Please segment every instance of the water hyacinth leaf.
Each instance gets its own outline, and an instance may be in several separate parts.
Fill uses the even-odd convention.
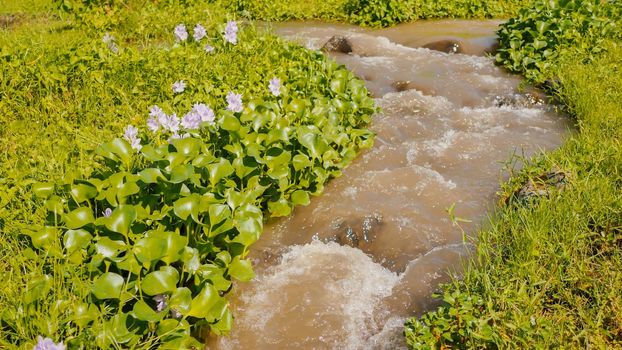
[[[127,165],[131,162],[132,156],[134,152],[130,144],[125,140],[120,138],[116,138],[112,141],[104,144],[97,148],[96,153],[106,158],[113,160],[120,160]]]
[[[202,289],[200,293],[192,300],[190,309],[186,316],[189,316],[199,318],[206,318],[208,315],[210,310],[218,301],[221,297],[219,295],[217,290],[210,284],[205,284]]]
[[[132,316],[137,319],[150,322],[157,322],[161,320],[166,316],[166,312],[157,312],[150,307],[144,300],[138,300],[134,305],[132,312]]]
[[[216,323],[211,325],[211,329],[215,334],[220,335],[227,334],[231,330],[233,323],[233,316],[230,310],[227,307],[222,314],[220,318]]]
[[[189,336],[180,337],[160,344],[158,349],[167,350],[191,350],[203,348],[204,344],[202,344],[192,336],[188,335]]]
[[[297,190],[292,193],[290,198],[291,198],[292,203],[295,205],[301,205],[305,206],[309,204],[310,202],[309,192],[302,190]]]
[[[40,230],[32,231],[28,231],[27,233],[31,238],[32,243],[34,247],[39,249],[51,247],[50,246],[55,243],[58,238],[58,229],[54,227],[50,226],[46,226]]]
[[[47,199],[53,192],[54,190],[54,184],[52,183],[46,182],[48,183],[37,183],[32,185],[32,191],[36,197],[43,199]]]
[[[139,338],[138,334],[136,334],[139,326],[136,323],[134,318],[130,315],[126,313],[122,313],[113,316],[107,323],[107,328],[111,330],[112,335],[114,342],[122,344],[137,342]]]
[[[200,223],[198,216],[200,211],[201,203],[201,196],[195,193],[187,197],[180,198],[175,202],[173,206],[175,214],[184,221],[191,215],[194,220],[198,223]]]
[[[305,155],[301,154],[299,154],[295,156],[294,155],[292,164],[293,164],[295,171],[299,171],[305,168],[310,167],[313,165],[312,161]]]
[[[291,207],[289,203],[286,199],[282,198],[275,202],[268,202],[268,208],[272,217],[276,217],[285,216],[289,215],[291,212]]]
[[[97,196],[97,189],[93,186],[81,183],[81,184],[72,185],[70,192],[73,198],[77,203],[81,203],[93,198]]]
[[[80,207],[68,213],[64,217],[64,222],[68,229],[77,229],[85,226],[94,222],[95,221],[92,210],[87,207]]]
[[[141,264],[138,261],[133,253],[128,253],[122,260],[116,263],[116,267],[122,270],[127,271],[133,274],[137,275],[141,272],[142,268]]]
[[[221,179],[230,175],[234,172],[234,168],[228,160],[221,158],[221,160],[217,163],[212,164],[208,165],[208,169],[210,177],[210,182],[213,187]]]
[[[140,187],[134,182],[126,182],[117,188],[117,192],[116,194],[119,202],[123,202],[124,198],[125,198],[138,193],[140,191]]]
[[[51,276],[47,275],[43,275],[32,278],[28,280],[27,290],[23,296],[23,300],[25,304],[29,304],[34,302],[40,299],[48,294],[52,287],[52,280]]]
[[[184,320],[169,319],[165,319],[158,323],[156,334],[166,340],[166,339],[182,337],[185,335],[189,335],[189,326],[188,321]]]
[[[148,236],[142,238],[136,242],[134,246],[133,251],[137,259],[147,267],[150,266],[151,263],[160,259],[166,255],[166,241],[158,237]]]
[[[179,280],[179,275],[177,270],[170,266],[164,266],[159,271],[155,271],[147,275],[141,282],[141,288],[144,293],[150,296],[172,292],[176,290],[176,285]]]
[[[241,125],[239,120],[236,117],[229,113],[225,113],[223,117],[221,123],[222,129],[229,131],[237,131],[239,130]]]
[[[159,161],[164,159],[163,155],[155,148],[151,145],[146,145],[141,148],[141,153],[144,157],[147,160],[153,162]]]
[[[126,244],[122,241],[114,241],[107,237],[101,237],[95,245],[98,254],[105,258],[111,258],[117,256],[121,252],[126,250]]]
[[[244,282],[252,280],[254,277],[254,273],[252,267],[251,260],[241,260],[239,256],[235,256],[229,265],[229,273],[232,277]]]
[[[65,234],[63,238],[63,244],[67,253],[67,254],[71,254],[77,250],[87,247],[91,241],[93,237],[88,231],[81,229],[77,230],[68,230]]]
[[[182,164],[184,165],[179,165],[174,167],[171,171],[170,180],[168,181],[175,184],[180,183],[186,181],[190,176],[194,174],[194,169],[192,165],[190,164]]]
[[[168,264],[172,263],[180,259],[185,247],[188,242],[188,238],[174,232],[166,231],[168,232],[151,232],[150,237],[158,238],[158,239],[164,242],[165,247],[164,256],[162,256],[161,260]]]
[[[80,303],[75,305],[73,311],[72,321],[76,323],[80,327],[84,327],[94,320],[95,320],[99,313],[97,308],[94,304]]]
[[[196,156],[200,152],[202,144],[203,144],[201,140],[196,138],[190,137],[185,138],[177,139],[171,141],[176,150],[181,154],[187,157],[192,157]]]
[[[192,300],[192,294],[189,288],[184,287],[180,287],[175,290],[171,296],[169,302],[169,306],[170,308],[179,312],[183,315],[185,315],[190,311]]]
[[[124,282],[123,277],[115,273],[111,272],[106,272],[98,277],[95,281],[92,286],[91,291],[95,297],[101,300],[106,299],[118,299],[121,294]]]
[[[53,195],[44,202],[44,205],[47,210],[51,212],[55,213],[55,215],[59,215],[63,213],[64,211],[64,206],[63,201],[60,197],[56,196]]]
[[[136,219],[137,215],[135,207],[131,205],[121,205],[113,210],[113,211],[109,218],[105,222],[105,226],[111,231],[125,235],[129,233],[132,224]]]

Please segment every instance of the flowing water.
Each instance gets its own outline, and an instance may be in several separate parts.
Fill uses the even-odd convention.
[[[492,59],[483,56],[495,43],[494,32],[499,21],[434,21],[403,25],[389,29],[372,31],[350,26],[307,23],[278,24],[274,29],[278,34],[313,49],[319,49],[332,35],[343,35],[351,41],[352,54],[330,54],[364,80],[384,113],[375,116],[371,127],[377,134],[374,148],[362,154],[339,178],[328,183],[324,194],[313,199],[309,206],[296,209],[292,216],[268,224],[262,237],[251,252],[257,276],[252,282],[237,284],[231,297],[236,318],[232,336],[212,339],[211,346],[221,349],[391,349],[405,347],[402,334],[404,319],[433,307],[431,295],[440,283],[448,280],[448,269],[458,270],[467,250],[460,228],[453,226],[446,210],[454,203],[457,216],[474,221],[461,227],[471,235],[494,203],[503,165],[514,153],[527,155],[558,146],[569,127],[566,119],[552,112],[536,92],[519,92],[519,78],[509,75],[494,65]],[[438,40],[451,40],[464,54],[448,54],[419,47]]]

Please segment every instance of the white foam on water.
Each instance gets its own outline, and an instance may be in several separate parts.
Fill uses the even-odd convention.
[[[390,295],[392,288],[399,280],[399,276],[376,263],[360,250],[332,242],[313,241],[309,244],[291,247],[283,256],[281,262],[258,275],[251,288],[241,296],[236,313],[236,326],[233,332],[233,338],[221,338],[219,346],[224,349],[263,348],[286,346],[290,348],[366,349],[366,340],[373,336],[376,330],[380,330],[385,326],[374,320],[374,311],[382,299]],[[284,316],[290,320],[285,324],[281,323]],[[273,328],[276,323],[280,329]]]

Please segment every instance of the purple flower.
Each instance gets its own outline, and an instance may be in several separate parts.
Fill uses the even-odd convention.
[[[234,92],[229,92],[226,97],[227,103],[228,103],[227,110],[232,111],[237,113],[242,112],[243,108],[242,101],[242,97],[240,94],[232,93]]]
[[[178,81],[176,81],[172,86],[173,92],[176,93],[180,93],[184,91],[186,86],[185,82],[182,80]]]
[[[128,125],[125,130],[124,137],[128,142],[130,142],[132,148],[138,151],[142,148],[141,144],[140,143],[141,139],[137,137],[138,135],[138,129],[131,125]]]
[[[166,118],[166,114],[156,105],[152,106],[149,113],[150,117],[147,121],[147,127],[153,132],[157,132],[159,129],[161,125],[162,119]]]
[[[153,297],[153,298],[156,303],[156,311],[159,312],[163,311],[167,306],[168,296],[164,294],[160,294]]]
[[[215,49],[214,48],[214,47],[208,44],[207,43],[204,47],[204,50],[208,53],[213,53]]]
[[[269,81],[269,89],[270,91],[273,95],[278,97],[281,93],[280,91],[281,85],[281,80],[275,77]]]
[[[215,116],[213,110],[208,106],[202,103],[198,103],[200,104],[195,104],[193,107],[193,111],[200,116],[201,123],[202,122],[206,122],[213,123],[215,119]]]
[[[164,123],[161,123],[164,129],[172,132],[176,134],[179,129],[180,122],[178,117],[177,119],[176,113],[171,115],[167,116],[166,115]]]
[[[199,129],[201,121],[201,116],[193,110],[186,114],[182,119],[181,124],[183,128],[188,129]]]
[[[226,26],[225,31],[224,40],[232,44],[237,44],[237,37],[238,27],[236,22],[234,21],[229,21]]]
[[[201,24],[197,24],[194,28],[194,31],[193,36],[194,40],[198,42],[206,36],[206,30]]]
[[[111,216],[112,214],[112,209],[110,208],[105,209],[102,213],[103,215],[103,216],[107,218]]]
[[[57,344],[56,344],[49,338],[42,338],[41,336],[37,336],[37,343],[33,349],[34,350],[64,350],[66,349],[65,345],[61,342]]]
[[[188,33],[184,24],[180,24],[176,26],[174,30],[174,34],[176,38],[177,41],[183,41],[187,40],[188,36]]]
[[[175,319],[181,319],[183,315],[178,311],[174,309],[171,309],[170,312],[171,317]]]

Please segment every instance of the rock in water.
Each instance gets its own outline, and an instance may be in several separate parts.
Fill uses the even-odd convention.
[[[439,51],[447,53],[462,53],[463,51],[462,45],[458,42],[450,40],[442,40],[434,42],[424,45],[423,47],[428,49],[433,50]]]
[[[339,35],[335,35],[326,42],[321,49],[324,52],[335,52],[342,53],[346,54],[352,52],[352,46],[348,38]]]

